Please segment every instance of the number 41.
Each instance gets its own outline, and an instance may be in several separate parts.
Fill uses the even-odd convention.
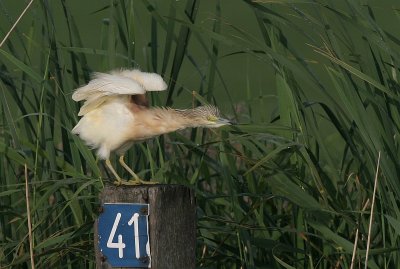
[[[123,242],[123,238],[121,234],[118,235],[118,242],[113,242],[117,228],[121,218],[121,213],[117,213],[117,215],[110,233],[107,243],[107,247],[110,248],[114,248],[118,249],[118,254],[119,258],[123,258],[123,249],[127,246]],[[139,214],[135,213],[129,221],[128,224],[130,227],[133,223],[134,224],[135,246],[135,255],[138,260],[140,258],[139,239],[138,222]]]

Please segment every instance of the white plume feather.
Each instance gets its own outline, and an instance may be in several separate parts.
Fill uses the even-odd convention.
[[[80,101],[85,100],[84,104],[77,115],[82,116],[106,102],[110,97],[114,97],[120,95],[132,95],[143,94],[147,91],[161,91],[166,90],[167,85],[159,74],[153,73],[142,72],[139,70],[136,69],[132,70],[123,70],[113,71],[109,74],[105,73],[94,73],[91,81],[86,85],[77,89],[72,96],[73,101]]]
[[[139,70],[135,69],[133,70],[125,70],[113,71],[111,74],[115,75],[120,76],[126,77],[134,80],[141,84],[146,91],[162,91],[167,89],[167,85],[159,74],[153,73],[143,72]]]

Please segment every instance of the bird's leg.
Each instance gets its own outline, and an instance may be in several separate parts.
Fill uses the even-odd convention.
[[[122,155],[119,157],[119,161],[122,166],[132,175],[135,181],[140,181],[140,179],[129,166],[125,163],[124,159],[124,155]]]
[[[137,176],[137,174],[125,163],[124,159],[124,155],[121,155],[119,159],[120,164],[132,175],[134,179],[126,182],[127,184],[128,185],[132,185],[149,184],[157,184],[157,182],[144,181]],[[125,183],[125,182],[123,183],[124,185]]]
[[[115,176],[116,180],[114,183],[114,184],[119,185],[123,182],[121,178],[116,172],[112,165],[111,164],[110,160],[108,159],[106,159],[105,162],[108,168],[112,173]]]

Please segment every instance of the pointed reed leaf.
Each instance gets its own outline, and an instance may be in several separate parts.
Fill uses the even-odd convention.
[[[6,51],[2,49],[0,49],[0,54],[1,54],[7,59],[15,65],[15,66],[26,74],[36,82],[38,83],[42,82],[42,79],[38,73],[36,72],[30,67],[17,58]]]
[[[279,195],[288,199],[297,205],[303,208],[311,210],[324,210],[320,203],[305,190],[304,187],[298,185],[292,182],[287,176],[283,175],[276,175],[278,176],[266,179],[269,186],[271,186],[273,193]]]

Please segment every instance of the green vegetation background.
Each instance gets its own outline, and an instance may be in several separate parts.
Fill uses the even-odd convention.
[[[366,249],[370,247],[368,268],[397,268],[400,263],[399,239],[400,227],[399,133],[400,123],[400,85],[398,80],[400,57],[400,5],[398,1],[324,0],[281,0],[271,1],[221,0],[55,1],[36,0],[0,50],[0,268],[30,268],[25,181],[29,184],[29,203],[35,268],[94,268],[92,224],[97,215],[98,194],[109,177],[102,163],[97,161],[92,151],[70,132],[77,120],[78,105],[71,100],[73,90],[88,81],[91,72],[126,67],[161,73],[170,86],[168,92],[151,96],[152,104],[184,108],[206,103],[216,103],[227,116],[241,125],[214,130],[197,129],[171,134],[137,145],[129,151],[128,162],[143,178],[187,185],[195,189],[198,201],[197,266],[203,268],[351,268],[354,253],[354,268],[364,267]],[[0,37],[4,37],[28,2],[8,0],[0,2]],[[379,151],[381,155],[373,225],[369,225],[375,175]]]

